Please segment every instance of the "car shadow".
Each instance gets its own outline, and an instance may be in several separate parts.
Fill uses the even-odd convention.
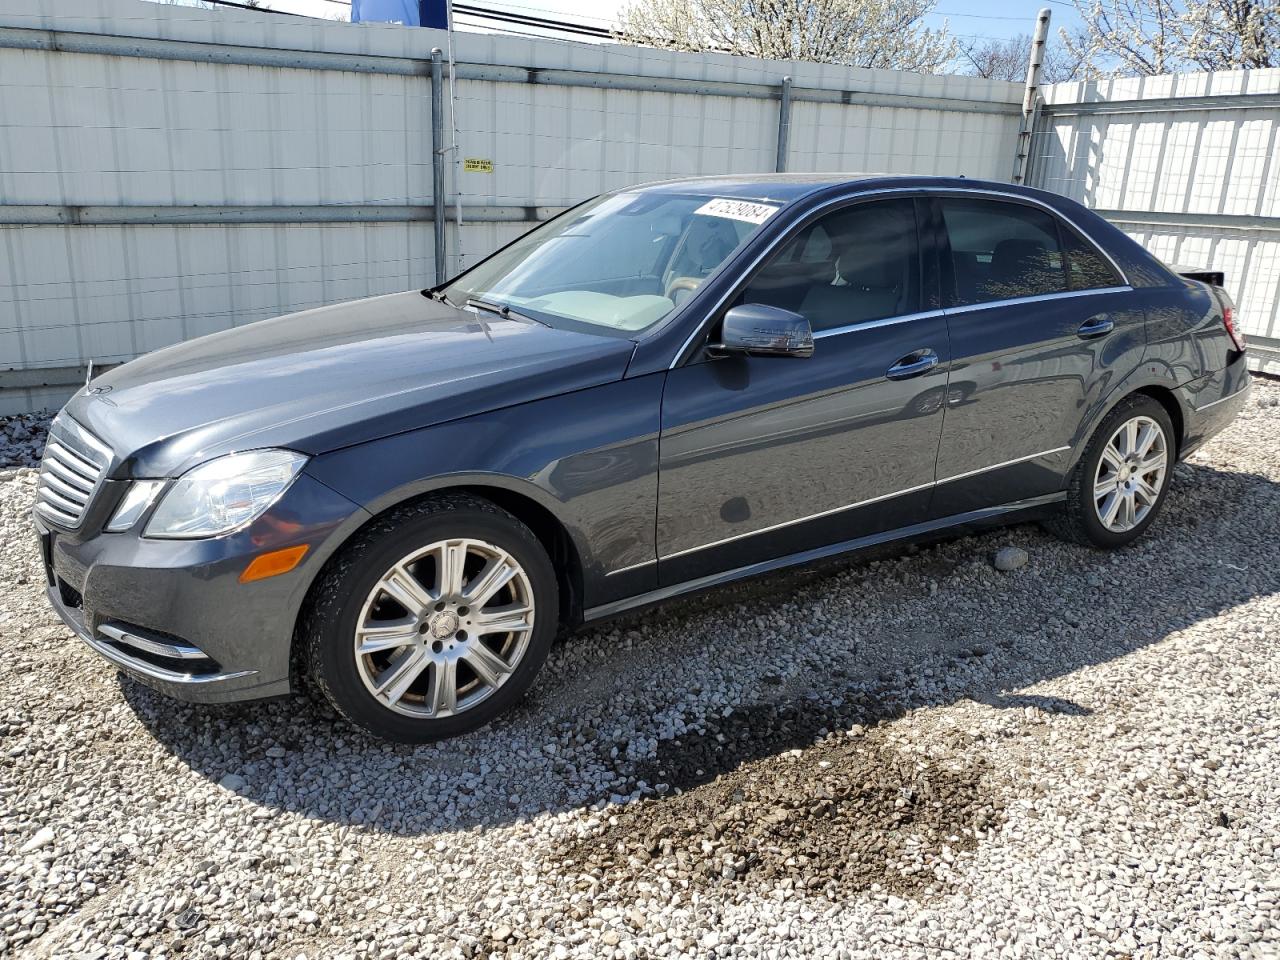
[[[509,824],[542,812],[578,809],[638,795],[674,797],[748,763],[806,746],[828,730],[883,724],[912,709],[972,701],[992,709],[1034,711],[1048,722],[1105,722],[1088,703],[1039,694],[1025,688],[1134,652],[1237,605],[1280,592],[1280,571],[1251,557],[1251,541],[1280,538],[1280,485],[1263,476],[1183,464],[1164,514],[1142,541],[1114,555],[1062,544],[1030,524],[963,537],[881,559],[841,560],[720,589],[584,631],[557,645],[534,691],[508,715],[475,734],[416,748],[367,737],[307,697],[228,707],[193,706],[168,699],[122,675],[120,691],[157,742],[188,767],[216,783],[229,776],[241,795],[264,808],[406,836]],[[992,569],[992,552],[1010,542],[1029,551],[1029,565],[1008,575]]]

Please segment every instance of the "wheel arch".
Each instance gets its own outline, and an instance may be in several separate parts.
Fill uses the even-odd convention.
[[[513,515],[527,526],[547,551],[556,574],[560,597],[560,620],[563,627],[572,628],[581,622],[583,606],[583,564],[581,550],[569,528],[556,513],[535,495],[521,488],[509,478],[482,477],[446,478],[435,485],[385,496],[367,508],[361,522],[343,531],[342,539],[332,546],[323,564],[314,571],[302,601],[295,611],[290,643],[290,684],[297,690],[306,673],[299,631],[316,589],[333,563],[343,554],[348,545],[358,534],[387,513],[421,501],[445,494],[465,494],[486,500]]]
[[[1160,403],[1170,418],[1174,431],[1175,455],[1174,460],[1179,459],[1185,442],[1185,415],[1174,391],[1164,385],[1152,384],[1132,391],[1117,401],[1113,407],[1129,397],[1143,395],[1150,397]]]
[[[1073,447],[1068,476],[1083,455],[1085,448],[1105,419],[1124,401],[1137,395],[1147,396],[1161,404],[1171,419],[1175,435],[1173,439],[1179,457],[1185,444],[1186,412],[1178,395],[1175,383],[1171,378],[1161,376],[1158,368],[1148,364],[1146,368],[1118,385],[1103,400],[1092,407],[1090,414],[1082,420]]]

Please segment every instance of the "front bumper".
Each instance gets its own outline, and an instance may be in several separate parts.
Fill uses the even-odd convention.
[[[62,530],[36,516],[35,523],[45,564],[48,600],[63,621],[96,652],[134,678],[178,699],[199,702],[228,702],[283,695],[290,692],[290,658],[294,626],[311,581],[348,530],[368,517],[360,507],[303,473],[276,505],[250,527],[225,537],[202,540],[146,540],[136,534]],[[289,573],[248,583],[238,579],[251,560],[260,553],[304,543],[310,546],[301,563]]]

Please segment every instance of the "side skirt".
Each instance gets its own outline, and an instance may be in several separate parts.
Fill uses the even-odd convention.
[[[1065,500],[1066,492],[1056,493],[954,515],[864,537],[845,541],[701,577],[588,609],[583,614],[584,624],[604,619],[680,596],[763,574],[897,541],[906,541],[958,527],[981,525],[1022,512],[1030,512]]]

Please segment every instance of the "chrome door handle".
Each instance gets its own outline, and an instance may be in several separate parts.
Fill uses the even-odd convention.
[[[940,360],[932,349],[925,348],[914,352],[900,359],[886,371],[886,377],[891,380],[902,380],[918,376],[937,366]]]
[[[1114,329],[1114,323],[1108,314],[1100,314],[1089,319],[1078,328],[1077,335],[1083,339],[1090,339],[1106,335]]]

